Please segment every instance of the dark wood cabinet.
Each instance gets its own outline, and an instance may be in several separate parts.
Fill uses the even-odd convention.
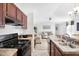
[[[0,27],[4,27],[5,25],[5,21],[6,9],[6,4],[4,3],[5,4],[1,3],[0,4]]]
[[[62,56],[62,54],[59,49],[60,48],[56,48],[58,47],[50,40],[50,56]]]
[[[17,20],[23,25],[22,28],[25,29],[27,28],[27,17],[21,10],[17,8]]]
[[[4,4],[0,3],[0,26],[2,26],[3,22],[3,5]]]
[[[27,17],[18,7],[17,8],[15,4],[11,3],[0,3],[0,27],[4,27],[5,25],[5,18],[7,18],[11,20],[12,20],[17,23],[18,22],[20,22],[18,23],[23,25],[22,28],[26,29],[27,27]]]
[[[57,44],[51,40],[50,41],[50,56],[79,56],[79,52],[78,54],[75,50],[74,52],[72,51],[73,52],[69,51],[64,51],[60,48],[62,47],[57,46]]]
[[[22,20],[22,14],[21,10],[17,8],[17,19],[21,24]]]
[[[26,29],[27,27],[27,17],[24,13],[22,16],[22,21],[23,25],[22,28]]]
[[[7,3],[6,6],[6,16],[7,16],[13,19],[16,19],[16,6],[12,3]]]
[[[62,55],[58,48],[56,47],[54,47],[54,55],[57,56],[62,56]]]
[[[50,41],[50,55],[53,56],[54,56],[54,45],[52,41]]]

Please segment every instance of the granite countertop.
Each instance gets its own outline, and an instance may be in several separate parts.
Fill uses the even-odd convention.
[[[32,38],[33,37],[30,37],[26,38],[18,38],[18,40],[31,40]]]
[[[75,48],[72,48],[68,46],[60,45],[58,40],[63,40],[60,38],[53,37],[55,38],[51,37],[50,36],[50,40],[60,49],[62,53],[67,54],[79,54],[79,47]]]
[[[7,48],[0,48],[0,56],[13,56],[16,52],[17,54],[17,49],[13,49]]]
[[[20,35],[32,35],[34,33],[28,33],[26,34],[17,34]]]
[[[76,40],[79,41],[79,36],[73,36],[75,35],[72,36],[70,37]]]

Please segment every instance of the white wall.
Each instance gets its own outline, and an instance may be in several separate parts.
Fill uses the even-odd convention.
[[[37,29],[38,33],[45,32],[52,32],[55,36],[55,22],[53,22],[45,21],[47,22],[43,21],[45,22],[40,22],[35,25],[36,27],[37,25]],[[44,24],[45,25],[50,25],[50,29],[43,29]]]
[[[75,15],[72,16],[71,19],[74,20],[74,25],[71,26],[69,23],[68,30],[66,31],[68,31],[70,35],[75,34],[79,34],[79,31],[77,31],[77,22],[79,22],[79,14],[77,14],[75,18]]]
[[[66,34],[66,28],[67,30],[66,26],[66,22],[61,22],[63,23],[59,23],[58,22],[57,27],[58,28],[56,32],[57,35],[61,35]]]
[[[35,23],[39,22],[38,23],[42,21],[48,21],[49,19],[49,17],[54,18],[54,20],[58,22],[60,21],[64,21],[68,20],[66,19],[68,15],[68,12],[72,10],[74,10],[72,9],[76,6],[74,5],[79,6],[79,4],[71,3],[15,3],[26,15],[31,12],[35,12],[36,13],[35,17],[37,18],[34,19]],[[61,7],[61,8],[60,9],[60,7]],[[65,19],[62,19],[63,18]]]

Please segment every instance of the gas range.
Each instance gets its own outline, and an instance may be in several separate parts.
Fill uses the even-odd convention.
[[[18,56],[22,56],[26,54],[28,50],[28,46],[29,48],[31,44],[31,41],[27,40],[18,40],[18,35],[19,34],[15,33],[14,34],[2,35],[0,37],[2,37],[2,39],[0,39],[0,48],[17,48],[18,50],[17,54]]]

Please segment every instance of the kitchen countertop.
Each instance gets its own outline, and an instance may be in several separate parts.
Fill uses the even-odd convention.
[[[77,55],[75,54],[79,55],[79,47],[77,48],[72,48],[68,46],[66,46],[60,45],[58,40],[63,40],[61,38],[51,37],[49,37],[52,42],[59,48],[59,51],[60,49],[62,53],[67,54],[72,54]]]
[[[73,36],[75,35],[72,36],[70,37],[76,40],[79,41],[79,36]]]
[[[0,48],[0,56],[13,56],[17,53],[17,49],[13,49],[7,48]]]
[[[26,34],[17,34],[20,35],[33,35],[33,33],[28,33]]]
[[[18,40],[31,40],[32,38],[33,37],[30,37],[26,38],[18,38]]]

